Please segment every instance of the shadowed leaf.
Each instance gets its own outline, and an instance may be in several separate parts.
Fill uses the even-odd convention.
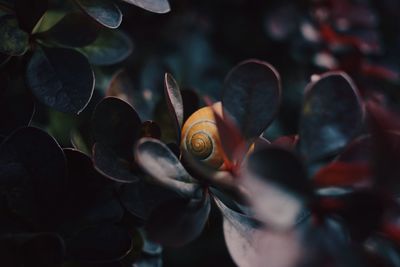
[[[47,10],[48,8],[48,0],[15,0],[15,7],[14,7],[18,20],[20,27],[28,33],[31,33],[34,28]]]
[[[228,75],[225,80],[222,98],[223,107],[234,119],[242,134],[247,139],[259,137],[272,121],[276,114],[280,103],[281,88],[280,87],[280,78],[278,73],[272,66],[265,62],[256,60],[247,60],[236,66]]]
[[[208,218],[208,215],[210,211],[210,199],[208,195],[205,195],[204,198],[187,200],[177,199],[170,200],[162,204],[156,209],[152,213],[146,226],[147,231],[150,239],[164,245],[173,246],[180,246],[184,245],[198,237],[202,231]]]
[[[355,86],[349,77],[345,73],[337,72],[330,72],[321,76],[320,79],[308,85],[302,111],[300,130],[300,151],[310,162],[337,153],[346,146],[359,131],[363,120],[363,109]]]
[[[38,100],[44,104],[61,112],[74,113],[80,113],[87,105],[92,95],[94,87],[94,74],[86,58],[80,53],[70,49],[54,48],[37,48],[28,64],[27,71],[27,81],[28,85]]]
[[[134,46],[132,41],[130,37],[123,32],[119,30],[104,30],[99,33],[97,38],[89,45],[81,48],[81,50],[88,58],[90,63],[101,66],[112,65],[120,62],[126,59],[132,53]]]
[[[179,86],[171,74],[166,73],[165,75],[164,86],[165,94],[169,111],[174,122],[177,135],[178,144],[180,143],[181,129],[183,124],[184,114],[184,110],[182,97]]]
[[[114,97],[108,97],[99,102],[95,109],[92,118],[92,125],[94,138],[97,143],[100,143],[105,146],[115,154],[133,163],[133,147],[140,134],[141,121],[136,111],[126,102]]]
[[[15,17],[11,15],[4,15],[0,17],[0,32],[2,33],[0,36],[0,53],[3,53],[7,55],[14,56],[19,56],[24,54],[28,50],[29,46],[29,35],[25,32],[20,29],[17,21]]]
[[[96,168],[100,173],[113,180],[124,183],[129,183],[137,181],[139,178],[137,175],[133,160],[132,161],[122,158],[109,148],[101,143],[96,143],[93,147],[93,160]]]

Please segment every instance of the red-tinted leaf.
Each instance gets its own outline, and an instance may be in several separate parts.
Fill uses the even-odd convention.
[[[338,187],[355,186],[361,183],[365,183],[369,184],[371,176],[369,165],[365,163],[348,163],[336,161],[332,163],[327,166],[320,169],[315,175],[313,179],[315,186],[320,187],[331,187],[329,186]]]

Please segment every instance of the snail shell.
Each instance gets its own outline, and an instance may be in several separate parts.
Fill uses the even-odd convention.
[[[211,167],[218,168],[223,164],[223,158],[218,131],[214,117],[213,112],[211,107],[204,107],[195,112],[187,119],[182,128],[181,149],[189,153],[196,158],[206,163]],[[213,106],[218,113],[222,115],[222,106],[221,102],[216,102]]]

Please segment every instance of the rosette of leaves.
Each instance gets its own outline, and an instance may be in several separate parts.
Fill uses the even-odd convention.
[[[39,128],[25,127],[14,132],[5,139],[0,146],[0,167],[1,225],[0,240],[2,264],[6,266],[24,266],[28,264],[34,266],[97,266],[103,263],[114,264],[111,266],[132,266],[133,262],[137,260],[142,251],[143,237],[132,225],[125,223],[125,213],[116,194],[118,184],[97,172],[93,167],[91,159],[86,155],[74,149],[62,149],[53,138]],[[156,258],[159,252],[147,248],[144,252]]]
[[[26,70],[25,77],[28,87],[40,102],[56,110],[69,113],[79,113],[86,107],[93,93],[95,81],[92,65],[101,66],[115,64],[127,58],[130,54],[133,47],[130,38],[121,31],[115,29],[119,27],[122,21],[122,13],[116,4],[108,0],[72,0],[80,10],[70,11],[56,23],[44,31],[40,31],[44,15],[49,9],[49,0],[16,0],[0,2],[1,13],[0,22],[0,50],[2,65],[6,64],[10,60],[19,60],[12,57],[25,57],[19,73]],[[138,0],[127,0],[126,2],[153,12],[164,13],[169,11],[169,4],[167,0],[142,1]]]
[[[398,258],[398,226],[394,218],[398,218],[398,205],[396,200],[398,169],[392,160],[398,156],[398,119],[374,105],[368,104],[368,113],[371,135],[357,137],[365,123],[364,106],[351,79],[345,73],[331,72],[321,76],[306,88],[298,138],[281,138],[271,145],[260,148],[248,157],[236,181],[248,191],[250,204],[248,209],[233,209],[221,201],[216,201],[224,216],[224,231],[226,243],[234,261],[240,266],[395,266]]]

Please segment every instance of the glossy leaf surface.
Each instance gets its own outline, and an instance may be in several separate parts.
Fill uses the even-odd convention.
[[[122,0],[124,1],[131,4],[135,5],[149,11],[157,13],[166,13],[170,11],[170,6],[168,0]]]
[[[80,53],[70,49],[54,48],[37,48],[28,64],[26,77],[28,85],[38,100],[44,104],[61,112],[74,113],[80,113],[87,105],[92,95],[94,87],[94,74],[86,58]]]
[[[351,141],[359,131],[363,118],[363,109],[355,86],[348,75],[340,72],[331,72],[323,75],[316,81],[311,83],[308,87],[303,106],[300,129],[300,149],[302,154],[310,161],[316,160],[333,154],[338,152]]]
[[[223,91],[222,98],[223,107],[234,119],[242,134],[246,139],[258,137],[268,126],[272,121],[276,114],[280,103],[281,88],[279,75],[275,69],[268,63],[256,60],[249,60],[241,63],[232,70],[226,78]]]
[[[122,14],[117,5],[113,1],[105,0],[75,0],[76,2],[82,9],[85,12],[90,16],[96,21],[102,25],[106,27],[114,29],[119,27],[122,21]]]

